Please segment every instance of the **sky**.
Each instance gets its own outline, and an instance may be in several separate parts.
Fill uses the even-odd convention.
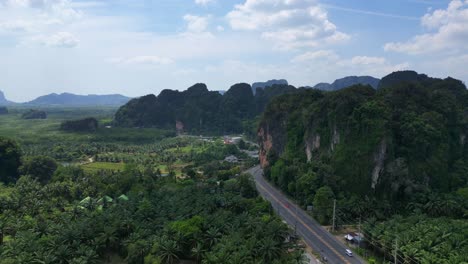
[[[89,0],[0,0],[0,88],[9,100],[19,102],[28,101],[45,94],[68,92],[79,94],[121,94],[134,97],[152,93],[157,94],[164,89],[184,90],[197,82],[207,83],[209,90],[226,90],[235,83],[263,81],[282,78],[297,86],[312,86],[320,82],[332,82],[338,78],[351,75],[369,75],[380,78],[394,71],[410,69],[436,77],[444,78],[450,76],[468,82],[468,0],[230,0],[115,0],[109,1]]]

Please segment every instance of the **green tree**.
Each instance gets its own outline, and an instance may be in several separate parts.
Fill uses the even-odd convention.
[[[255,184],[252,179],[251,175],[247,174],[241,174],[237,179],[240,189],[240,192],[243,197],[249,198],[253,198],[257,196],[257,191],[255,187]]]
[[[334,194],[330,187],[326,186],[322,186],[324,187],[319,188],[316,193],[314,197],[314,210],[315,214],[314,214],[318,221],[322,224],[328,224],[332,215],[333,211],[333,204]]]
[[[47,184],[52,177],[58,166],[57,162],[52,158],[44,156],[38,156],[26,159],[25,160],[20,168],[21,174],[25,175],[29,175],[36,179],[43,184]]]
[[[15,182],[19,176],[18,169],[20,165],[20,161],[21,155],[20,150],[18,146],[14,141],[1,137],[0,138],[0,181],[6,183]]]

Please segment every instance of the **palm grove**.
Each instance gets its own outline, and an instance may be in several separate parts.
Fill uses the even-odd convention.
[[[160,150],[166,153],[164,159],[170,158],[191,163],[183,169],[185,177],[177,177],[174,171],[165,176],[151,162],[144,165],[128,162],[122,171],[87,171],[78,166],[61,166],[51,157],[37,156],[22,157],[18,145],[10,140],[0,137],[0,178],[4,184],[0,186],[0,263],[111,263],[118,261],[129,263],[177,263],[183,259],[199,263],[301,263],[302,251],[293,244],[285,240],[289,229],[273,214],[269,204],[258,197],[251,179],[246,175],[231,178],[240,171],[238,164],[228,164],[221,160],[227,155],[242,155],[236,147],[214,143],[198,142],[196,146],[188,141],[168,138],[168,143],[163,143]],[[193,147],[193,151],[185,152],[180,149]]]

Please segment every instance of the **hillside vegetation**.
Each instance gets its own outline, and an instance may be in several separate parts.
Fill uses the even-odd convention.
[[[261,120],[258,133],[260,145],[261,162],[269,179],[304,205],[314,205],[314,214],[321,223],[331,224],[333,198],[338,200],[338,211],[344,223],[360,218],[365,219],[385,220],[395,214],[423,214],[432,217],[467,218],[468,214],[467,182],[468,178],[468,144],[466,138],[468,131],[468,91],[462,82],[451,78],[443,79],[432,78],[413,72],[406,71],[393,73],[383,78],[377,91],[369,86],[356,85],[336,92],[323,92],[316,90],[308,90],[278,97],[269,104]]]
[[[163,90],[158,96],[149,95],[134,99],[119,109],[115,116],[115,125],[123,127],[150,127],[175,129],[178,122],[179,129],[187,132],[217,134],[247,132],[254,130],[254,117],[259,115],[272,97],[282,94],[299,91],[292,86],[284,85],[275,85],[262,89],[258,89],[254,97],[250,84],[241,83],[232,86],[227,92],[222,95],[218,92],[208,90],[205,84],[197,84],[184,91]]]
[[[87,118],[83,119],[75,120],[64,121],[61,125],[61,130],[75,132],[93,132],[97,130],[98,128],[98,120],[94,118],[90,117],[92,118]]]
[[[36,110],[32,109],[28,111],[24,113],[23,113],[21,117],[24,119],[45,119],[47,118],[47,114],[46,112],[41,110]]]

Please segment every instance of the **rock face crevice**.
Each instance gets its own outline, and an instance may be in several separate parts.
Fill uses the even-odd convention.
[[[382,139],[375,154],[374,155],[374,167],[372,172],[372,176],[371,188],[375,190],[376,187],[379,181],[379,180],[384,168],[385,161],[387,149],[387,143],[385,139]]]
[[[268,132],[268,126],[264,127],[260,127],[259,132],[258,130],[259,146],[260,148],[259,153],[259,157],[260,163],[262,167],[263,168],[267,167],[269,164],[268,158],[267,157],[269,152],[272,151],[273,147],[273,141],[272,137]]]
[[[312,136],[308,138],[305,142],[305,149],[306,153],[307,161],[310,162],[312,158],[312,153],[317,150],[320,149],[321,139],[320,135],[318,134],[313,134]]]
[[[332,153],[335,149],[335,146],[339,144],[340,142],[340,134],[337,129],[336,124],[333,129],[332,139],[330,145],[330,150]]]

